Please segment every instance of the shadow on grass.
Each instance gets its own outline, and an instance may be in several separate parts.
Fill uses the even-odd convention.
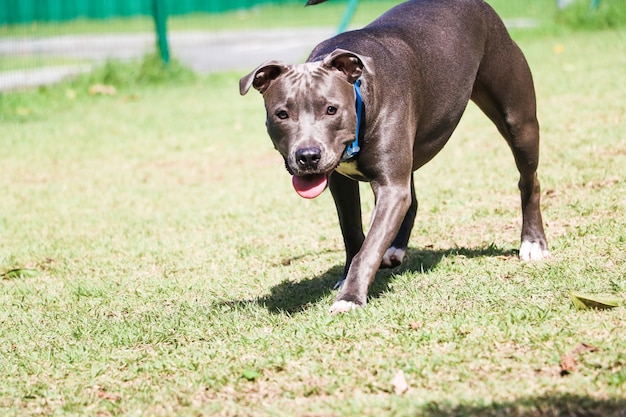
[[[427,417],[460,417],[464,416],[481,417],[592,417],[626,417],[626,398],[614,398],[600,399],[582,395],[554,393],[544,395],[540,397],[521,398],[511,402],[497,403],[482,406],[468,405],[449,406],[433,403],[426,405],[417,415]]]
[[[279,313],[294,313],[305,310],[334,291],[333,288],[343,273],[343,265],[337,265],[318,276],[310,279],[294,282],[286,280],[272,288],[270,294],[258,299],[258,304],[265,306],[270,312]],[[461,256],[466,258],[489,257],[510,257],[517,256],[517,250],[507,250],[492,245],[482,248],[456,248],[443,250],[409,249],[406,258],[402,265],[391,270],[380,270],[370,288],[369,299],[376,299],[389,290],[389,284],[396,275],[406,272],[426,273],[435,269],[442,259],[449,257]]]

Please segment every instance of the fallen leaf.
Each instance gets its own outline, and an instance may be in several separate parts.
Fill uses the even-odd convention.
[[[405,377],[403,370],[399,370],[394,377],[391,382],[393,388],[396,395],[401,395],[406,392],[409,388],[408,384]]]
[[[35,269],[21,268],[17,268],[19,269],[14,269],[7,272],[1,276],[4,279],[29,278],[39,276],[40,272]]]
[[[253,381],[261,376],[261,373],[255,370],[250,369],[246,369],[242,371],[242,376],[249,381]]]
[[[117,394],[109,393],[105,391],[99,391],[98,394],[97,394],[99,398],[102,398],[112,402],[116,402],[121,400],[121,396]]]
[[[576,357],[585,352],[593,352],[599,349],[595,347],[581,342],[570,352],[566,354],[561,356],[560,360],[561,376],[565,376],[570,374],[576,371],[577,369]]]
[[[559,193],[554,189],[547,189],[549,190],[545,191],[544,195],[550,197],[559,195]]]
[[[570,354],[566,354],[561,356],[560,360],[561,376],[570,375],[568,374],[572,373],[576,371],[576,361],[574,356]]]
[[[90,95],[107,95],[112,96],[116,95],[117,91],[115,87],[111,85],[98,84],[94,84],[89,87],[88,91]]]
[[[139,95],[135,94],[132,94],[130,95],[125,96],[121,99],[125,102],[137,101],[140,100],[141,97]]]
[[[588,309],[592,308],[599,309],[608,309],[618,307],[622,299],[617,298],[608,296],[597,295],[593,294],[587,294],[579,292],[569,291],[570,297],[575,307],[579,309]]]
[[[418,322],[413,321],[413,322],[409,323],[411,324],[409,325],[411,330],[416,330],[421,328],[422,326],[422,324]]]

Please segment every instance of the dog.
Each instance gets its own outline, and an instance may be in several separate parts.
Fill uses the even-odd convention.
[[[346,262],[337,297],[330,309],[330,313],[342,313],[366,305],[368,290],[378,269],[398,266],[404,258],[418,207],[412,173],[431,160],[444,146],[454,131],[470,99],[489,117],[511,148],[518,171],[523,223],[519,256],[524,261],[537,261],[550,256],[544,231],[540,203],[540,184],[537,177],[539,154],[539,126],[536,115],[536,98],[531,72],[524,56],[493,9],[482,0],[412,0],[396,6],[362,29],[342,33],[318,44],[304,63],[292,65],[273,60],[266,61],[240,80],[240,94],[245,95],[252,86],[263,95],[266,113],[266,128],[275,148],[282,156],[296,192],[304,198],[315,198],[328,187],[334,198],[346,252]],[[369,181],[375,196],[375,205],[367,238],[363,232],[358,181]]]

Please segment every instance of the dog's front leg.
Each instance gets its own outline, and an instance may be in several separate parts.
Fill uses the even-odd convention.
[[[366,304],[368,289],[380,265],[384,255],[397,233],[411,203],[410,178],[405,181],[383,184],[376,182],[371,182],[376,201],[370,230],[361,247],[360,251],[353,257],[348,269],[344,284],[334,303],[330,309],[330,313],[343,313]]]
[[[329,187],[334,199],[341,229],[346,252],[346,258],[344,271],[340,280],[336,285],[335,288],[341,287],[346,277],[352,260],[361,248],[365,237],[363,232],[359,185],[358,182],[342,175],[334,171],[330,179]]]

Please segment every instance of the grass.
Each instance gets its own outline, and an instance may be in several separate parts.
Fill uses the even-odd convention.
[[[565,10],[557,10],[556,0],[536,0],[531,3],[505,0],[489,0],[490,4],[511,24],[513,34],[519,38],[541,35],[562,35],[574,28],[582,30],[621,28],[626,27],[626,3],[621,0],[603,0],[597,11],[591,11],[587,0],[580,0]],[[245,10],[211,14],[194,14],[179,16],[170,16],[167,22],[169,33],[188,31],[227,31],[253,29],[277,29],[289,27],[337,27],[346,10],[346,1],[333,1],[317,7],[304,7],[300,4],[282,5],[266,5]],[[137,33],[154,32],[154,23],[150,16],[99,20],[76,19],[68,22],[35,22],[30,24],[0,25],[0,41],[11,42],[16,38],[33,37],[38,38],[55,36],[92,34]],[[0,62],[0,72],[69,64],[87,63],[85,59],[73,59],[62,56],[54,56],[37,52],[6,55]],[[362,27],[388,9],[401,2],[400,0],[364,0],[359,5],[351,21],[351,27]],[[531,23],[530,27],[515,27],[519,19]]]
[[[238,97],[236,73],[200,77],[156,72],[148,59],[142,69],[115,65],[77,81],[32,91],[0,95],[0,195],[0,275],[15,268],[33,268],[39,275],[0,278],[0,409],[3,415],[193,416],[198,415],[354,416],[369,415],[426,416],[620,416],[626,408],[626,349],[624,307],[601,311],[578,311],[570,304],[568,290],[626,296],[626,78],[626,36],[623,29],[523,37],[519,40],[535,74],[543,138],[540,172],[545,222],[553,258],[535,265],[516,260],[520,222],[516,174],[509,150],[487,119],[471,106],[448,147],[416,176],[420,208],[406,263],[400,269],[379,272],[366,309],[333,318],[326,313],[335,295],[331,288],[343,268],[342,242],[329,192],[310,202],[298,198],[264,130],[262,100],[257,94]],[[573,372],[562,376],[560,359],[582,342],[598,349],[577,355]],[[117,95],[89,95],[89,85],[100,82],[115,83]],[[390,381],[402,369],[410,389],[399,396]],[[363,186],[365,217],[373,210],[371,193]]]
[[[227,30],[319,26],[337,26],[346,10],[346,1],[333,1],[320,6],[306,8],[299,4],[259,6],[251,9],[211,14],[200,13],[180,16],[174,15],[168,17],[168,27],[169,31],[206,30],[214,31]],[[540,26],[530,31],[551,32],[561,32],[563,27],[590,28],[594,29],[623,27],[626,23],[626,5],[620,0],[602,0],[598,11],[590,11],[588,0],[579,0],[572,6],[562,11],[557,10],[556,0],[536,0],[531,3],[519,1],[500,0],[487,1],[506,19],[524,18],[536,20]],[[154,23],[150,16],[137,17],[96,20],[78,19],[62,23],[35,22],[31,24],[5,25],[0,26],[0,37],[43,36],[53,36],[71,34],[113,33],[122,32],[150,32],[154,30]],[[358,6],[352,20],[352,24],[357,27],[363,26],[402,0],[362,0]],[[522,33],[529,32],[527,27]]]
[[[239,10],[214,14],[200,13],[178,16],[174,15],[168,16],[168,29],[172,31],[197,30],[226,30],[258,28],[273,28],[319,26],[337,26],[346,8],[346,3],[339,1],[320,6],[304,8],[303,4],[279,5],[265,5],[246,10]],[[148,32],[154,30],[154,23],[151,16],[119,18],[100,20],[77,19],[69,22],[55,23],[40,23],[0,26],[0,37],[38,35],[49,36],[61,34],[106,33],[127,32]],[[367,1],[360,7],[354,17],[356,24],[365,24],[389,8],[401,1],[387,0],[381,1]]]

